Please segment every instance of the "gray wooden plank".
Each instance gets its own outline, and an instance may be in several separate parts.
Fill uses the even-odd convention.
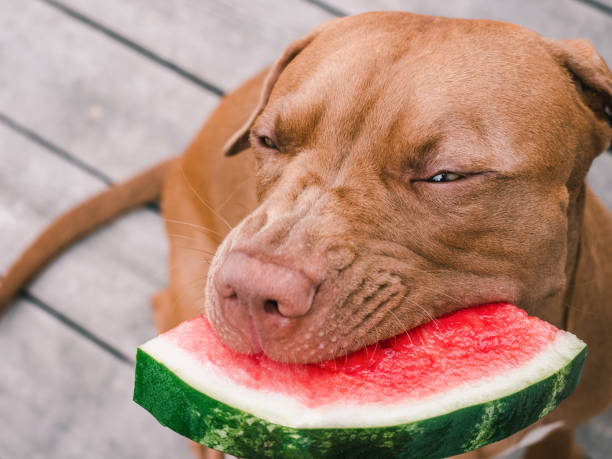
[[[0,422],[2,429],[0,436],[0,456],[7,458],[169,458],[190,458],[186,440],[159,425],[147,412],[132,402],[133,368],[115,359],[28,302],[21,299],[0,323],[0,347],[3,351],[2,366],[0,370]]]
[[[45,302],[129,355],[134,355],[136,346],[155,335],[149,305],[149,296],[165,283],[166,244],[160,216],[143,208],[123,218],[92,235],[65,252],[33,282],[29,290]],[[5,270],[9,264],[54,216],[104,187],[100,181],[10,130],[0,125],[0,161],[3,165],[0,170],[0,272]]]
[[[609,458],[612,445],[612,408],[577,429],[577,439],[581,445],[587,445],[586,448],[587,457],[594,459],[605,459]]]
[[[291,41],[303,35],[320,23],[333,16],[302,0],[288,0],[280,2],[272,0],[262,0],[237,2],[233,0],[220,0],[212,2],[203,2],[199,0],[177,0],[170,2],[163,0],[144,0],[92,2],[87,0],[62,0],[63,3],[107,26],[175,63],[224,89],[229,90],[273,61]]]
[[[217,102],[218,98],[144,57],[63,14],[45,3],[6,0],[0,3],[0,66],[11,71],[0,72],[0,110],[86,162],[116,179],[125,178],[153,163],[181,151],[190,140],[206,116]]]
[[[4,272],[11,262],[53,217],[72,207],[88,196],[105,188],[105,184],[43,149],[0,123],[0,210],[0,272]]]
[[[612,15],[612,0],[576,0],[578,1],[582,1],[583,3],[591,5],[593,7],[600,9],[600,11],[605,12],[605,14],[609,14]]]
[[[522,25],[532,29],[545,36],[558,39],[579,38],[587,38],[592,42],[607,62],[612,62],[612,42],[609,31],[612,30],[612,17],[602,13],[590,6],[575,0],[513,0],[503,1],[477,0],[458,0],[451,2],[434,2],[426,0],[326,0],[327,3],[351,14],[380,10],[402,10],[417,13],[443,16],[500,20]]]

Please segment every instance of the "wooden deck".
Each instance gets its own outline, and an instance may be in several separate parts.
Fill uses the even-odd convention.
[[[519,23],[555,38],[588,37],[607,61],[612,64],[612,1],[544,0],[492,1],[488,0],[430,1],[425,0],[281,1],[122,0],[90,1],[2,0],[0,8],[0,273],[52,218],[93,193],[183,150],[222,94],[274,60],[288,43],[335,14],[351,14],[374,9],[400,9],[432,14],[499,19]],[[149,296],[165,283],[166,244],[159,213],[143,207],[92,235],[63,254],[21,296],[0,323],[0,459],[43,458],[190,458],[185,440],[160,426],[151,416],[131,401],[135,347],[155,334],[149,311]],[[609,457],[612,446],[612,415],[608,412],[580,430],[580,441],[592,459]],[[596,163],[588,179],[612,209],[612,155],[604,155]]]

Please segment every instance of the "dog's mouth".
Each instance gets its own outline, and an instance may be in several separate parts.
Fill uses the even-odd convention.
[[[303,314],[293,317],[281,314],[283,306],[272,300],[263,301],[253,294],[241,300],[231,289],[225,289],[219,286],[208,288],[207,316],[218,337],[231,349],[246,354],[263,354],[272,360],[288,363],[308,364],[331,360],[365,350],[388,347],[391,340],[427,322],[435,322],[438,317],[451,311],[480,304],[496,302],[508,302],[506,296],[472,295],[468,298],[464,296],[446,294],[441,290],[434,294],[427,295],[422,292],[433,290],[426,286],[417,286],[407,289],[405,280],[393,272],[379,273],[376,282],[368,282],[363,272],[368,267],[361,269],[350,283],[339,275],[328,277],[317,286],[312,297],[312,306]],[[276,298],[291,300],[296,298],[284,295],[282,285]],[[458,300],[451,303],[449,297]]]
[[[492,303],[513,303],[504,297],[492,297],[480,302],[447,306],[443,314],[435,314],[415,306],[411,322],[400,322],[391,308],[386,311],[374,311],[358,326],[351,327],[346,315],[342,315],[337,310],[321,311],[313,310],[313,317],[308,316],[286,321],[279,329],[272,332],[262,324],[261,317],[249,315],[244,318],[233,318],[215,314],[208,317],[219,338],[231,349],[245,354],[264,355],[271,360],[287,363],[306,364],[333,364],[334,360],[339,358],[346,359],[357,353],[371,355],[393,346],[417,329],[428,324],[435,326],[439,317],[451,311]],[[377,326],[367,326],[367,321],[377,314],[381,317],[388,316],[392,321],[393,326],[383,320],[379,320]]]

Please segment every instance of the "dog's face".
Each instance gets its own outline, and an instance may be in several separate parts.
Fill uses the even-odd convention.
[[[518,27],[491,22],[457,21],[407,15],[370,15],[338,21],[315,36],[278,70],[279,76],[250,127],[250,152],[257,158],[257,190],[261,205],[225,238],[209,270],[207,316],[225,344],[241,352],[264,351],[271,358],[282,361],[314,362],[343,354],[402,332],[453,309],[505,300],[537,312],[537,306],[551,301],[561,302],[565,287],[570,216],[591,160],[605,145],[602,122],[588,107],[567,70],[540,36]],[[298,315],[255,306],[236,297],[231,287],[220,285],[219,273],[233,253],[298,273],[309,281],[314,289],[308,304]],[[257,266],[233,264],[231,268],[251,270],[249,276],[274,274],[257,272]],[[229,288],[232,301],[224,299],[223,288]]]

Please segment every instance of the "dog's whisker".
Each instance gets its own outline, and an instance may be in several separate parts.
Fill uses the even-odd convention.
[[[185,245],[176,244],[175,247],[191,250],[209,255],[212,257],[216,256],[214,255],[216,254],[207,250],[194,247],[185,246]]]
[[[180,224],[200,230],[208,232],[217,236],[221,238],[223,237],[223,235],[214,230],[201,225],[196,224],[188,222],[172,219],[164,218],[164,221],[171,223]]]
[[[420,290],[421,288],[426,290],[446,297],[452,300],[456,306],[460,306],[462,303],[460,299],[434,288],[431,288],[424,285],[419,285]]]
[[[196,289],[197,283],[200,279],[193,279],[195,280],[186,283],[183,291],[179,295],[175,297],[177,303],[187,302],[189,303],[196,304],[201,301],[205,301],[204,289]],[[196,311],[204,310],[202,308],[196,307]]]
[[[378,333],[378,329],[376,326],[373,331],[374,331],[375,337],[375,345],[373,353],[373,357],[375,355],[377,350],[378,350],[379,337]]]
[[[438,323],[436,319],[431,316],[431,314],[428,314],[424,308],[417,304],[414,304],[420,308],[421,312],[424,312],[423,317],[425,317],[427,321],[429,321],[433,322],[437,329],[440,330],[439,324]],[[420,338],[421,344],[422,346],[424,343],[423,333],[422,332],[419,334],[415,335],[415,338]],[[432,330],[431,332],[434,337],[438,338],[438,336],[435,331],[436,330]],[[408,335],[412,344],[414,344],[412,337]],[[405,309],[408,306],[404,306]]]
[[[183,266],[182,264],[173,264],[175,265],[171,265],[168,269],[168,272],[172,272],[174,270],[179,268]],[[211,264],[211,260],[209,259],[199,259],[194,262],[199,263],[210,265]]]
[[[415,339],[420,339],[421,346],[425,345],[423,335],[422,333],[418,333],[415,335]],[[415,343],[412,338],[412,336],[407,332],[410,330],[406,330],[406,333],[409,338],[411,345],[415,345]],[[429,352],[428,352],[426,347],[422,347],[422,350],[426,355],[430,356]],[[438,325],[436,320],[434,319],[433,318],[434,324]],[[431,314],[427,314],[427,318],[431,318]],[[406,308],[405,304],[404,306],[401,305],[398,307],[403,308],[401,307]],[[431,332],[436,336],[434,331]]]
[[[392,315],[397,322],[401,329],[403,330],[402,333],[406,334],[406,335],[409,339],[411,344],[413,344],[411,336],[409,332],[409,329],[404,326],[392,309],[391,309],[387,312]]]
[[[429,312],[422,306],[416,302],[406,297],[408,296],[401,295],[401,297],[411,304],[419,308],[426,316],[430,321],[434,322],[439,331],[440,328],[437,320],[432,316],[430,312]]]
[[[198,276],[194,278],[183,283],[183,287],[189,288],[193,288],[194,287],[200,283],[205,284],[206,282],[206,278],[201,276]]]
[[[209,205],[204,201],[194,188],[191,183],[188,179],[185,172],[184,168],[181,164],[181,172],[184,179],[186,183],[190,189],[202,204],[208,209],[216,216],[231,230],[233,227],[220,213],[216,211]]]
[[[189,236],[177,233],[168,233],[168,236],[172,238],[178,238],[192,241],[201,242],[202,240],[201,238]]]
[[[227,205],[238,191],[247,183],[248,183],[251,178],[247,176],[247,178],[234,188],[232,191],[222,203],[217,207],[217,211],[220,211]]]

